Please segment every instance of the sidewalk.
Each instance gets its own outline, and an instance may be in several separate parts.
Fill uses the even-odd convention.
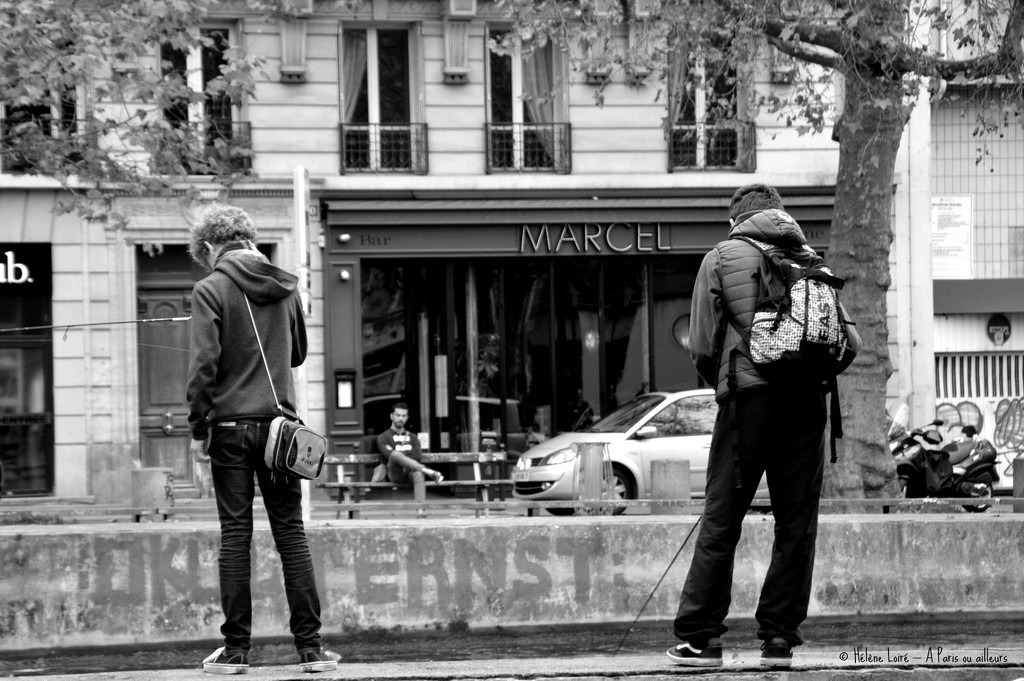
[[[446,680],[453,679],[498,681],[508,679],[590,680],[605,678],[634,679],[638,681],[660,681],[698,674],[713,673],[716,681],[735,679],[778,679],[797,678],[807,681],[884,679],[901,678],[975,681],[981,679],[996,681],[1017,681],[1024,678],[1024,648],[988,651],[994,657],[1010,654],[1017,664],[937,664],[931,666],[877,663],[838,663],[838,651],[808,651],[798,654],[790,671],[766,671],[760,669],[756,652],[729,657],[720,669],[692,669],[672,666],[663,655],[625,655],[621,656],[517,659],[495,659],[466,661],[376,663],[341,663],[336,672],[303,675],[294,664],[287,666],[253,666],[245,677],[270,681],[313,679],[319,681],[424,680]],[[88,674],[32,676],[37,679],[96,681],[145,681],[151,679],[178,681],[220,677],[203,674],[198,665],[191,669],[104,672]]]
[[[248,678],[267,680],[363,681],[390,680],[426,681],[456,679],[469,681],[629,679],[639,681],[664,681],[713,672],[715,680],[797,678],[809,681],[844,680],[935,679],[942,681],[1015,681],[1024,679],[1024,618],[979,621],[922,619],[906,621],[809,622],[804,631],[808,643],[796,649],[793,667],[789,672],[761,670],[754,622],[730,622],[723,668],[707,670],[674,666],[664,654],[672,643],[669,623],[643,623],[623,641],[623,628],[526,632],[510,631],[435,635],[411,634],[407,637],[391,634],[356,641],[326,642],[344,657],[335,673],[301,674],[290,645],[281,641],[255,643]],[[200,661],[218,644],[193,641],[174,648],[112,651],[106,657],[91,651],[0,662],[0,676],[30,676],[36,679],[103,681],[187,680],[220,678],[202,673]]]

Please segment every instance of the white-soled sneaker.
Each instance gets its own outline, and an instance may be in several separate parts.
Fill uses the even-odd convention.
[[[340,655],[331,651],[321,649],[318,651],[306,651],[299,654],[299,666],[301,671],[312,673],[316,672],[333,671],[337,669],[337,664],[341,657]]]
[[[668,650],[667,655],[675,664],[684,666],[715,667],[722,665],[722,644],[719,638],[711,638],[703,648],[698,648],[686,641]]]
[[[214,674],[243,674],[247,673],[249,668],[247,655],[245,652],[227,653],[223,647],[216,650],[209,656],[203,660],[203,668],[204,672]]]

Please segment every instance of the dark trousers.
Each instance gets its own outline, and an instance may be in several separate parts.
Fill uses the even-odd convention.
[[[273,477],[263,462],[263,452],[269,430],[269,422],[237,421],[230,425],[216,424],[213,429],[209,452],[221,528],[219,571],[221,599],[225,620],[221,628],[227,652],[249,651],[251,644],[252,606],[251,587],[251,548],[253,529],[254,476],[258,481],[275,543],[283,569],[286,598],[290,613],[290,627],[298,653],[321,648],[320,604],[313,567],[301,515],[301,490],[299,480],[278,474]]]
[[[708,638],[722,636],[727,630],[724,621],[730,608],[735,549],[741,534],[742,524],[762,475],[766,474],[776,528],[771,559],[756,612],[759,639],[782,637],[795,646],[803,642],[799,627],[806,617],[812,578],[824,457],[823,440],[826,418],[825,396],[818,389],[788,390],[766,387],[737,395],[735,414],[728,403],[721,404],[714,430],[708,468],[705,510],[674,623],[674,635],[702,647]],[[737,452],[733,449],[733,439],[737,434],[741,485],[738,489],[735,469]]]

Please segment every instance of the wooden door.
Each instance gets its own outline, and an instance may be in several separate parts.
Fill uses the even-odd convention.
[[[189,453],[190,438],[187,421],[186,383],[190,352],[189,322],[184,321],[140,323],[139,334],[141,461],[143,467],[164,467],[172,469],[175,481],[175,496],[194,497],[208,492],[209,486],[199,466],[194,466]],[[139,319],[153,319],[190,316],[191,308],[191,289],[140,289],[138,296]]]

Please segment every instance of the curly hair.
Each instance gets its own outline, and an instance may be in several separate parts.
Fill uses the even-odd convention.
[[[205,243],[220,244],[237,240],[256,241],[256,231],[253,221],[243,209],[237,207],[215,203],[206,208],[190,231],[189,253],[195,262],[202,263],[207,251]]]
[[[782,200],[776,189],[770,186],[758,183],[741,187],[734,192],[730,203],[729,218],[733,220],[744,213],[757,210],[776,209],[783,210],[784,208]]]

